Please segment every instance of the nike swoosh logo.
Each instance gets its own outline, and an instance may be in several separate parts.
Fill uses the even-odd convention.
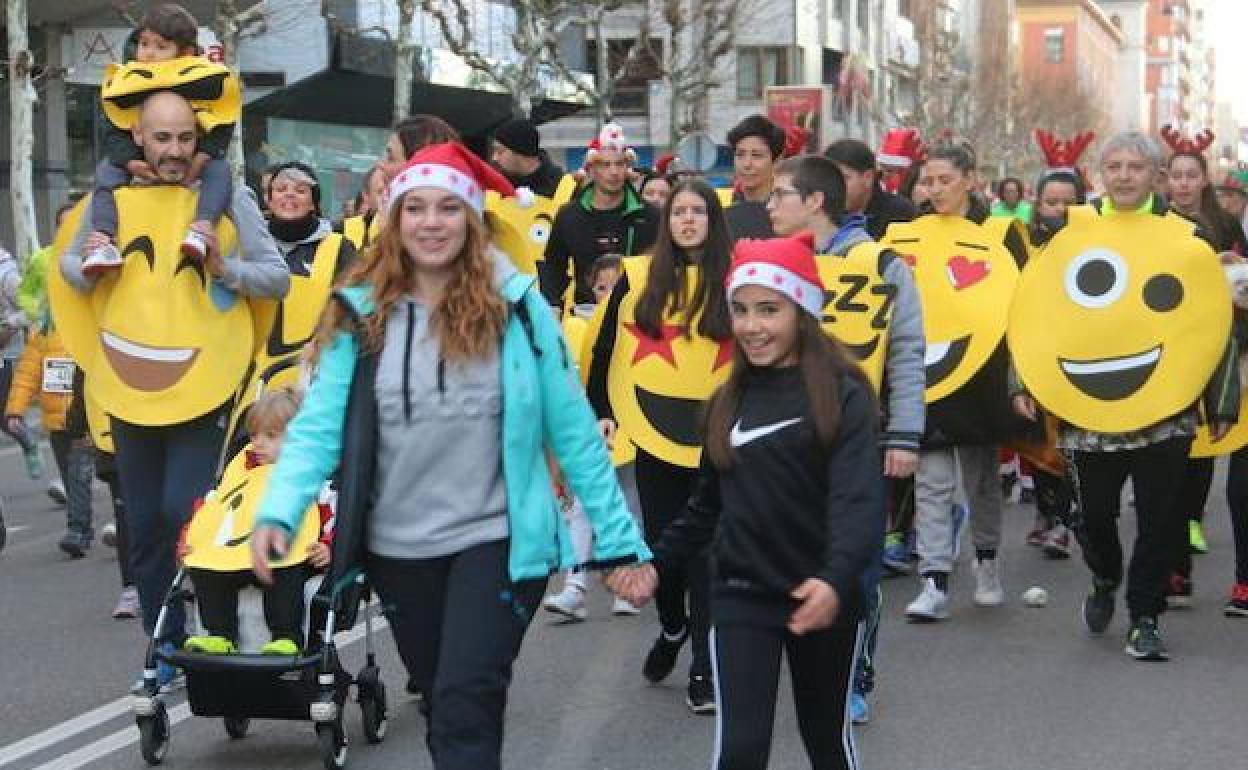
[[[802,418],[798,417],[780,422],[762,426],[748,430],[741,430],[740,418],[732,429],[730,435],[730,443],[734,448],[743,446],[787,427],[801,422]]]

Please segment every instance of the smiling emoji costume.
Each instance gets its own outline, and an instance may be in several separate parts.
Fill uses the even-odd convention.
[[[72,289],[57,269],[48,271],[48,293],[55,321],[71,354],[88,375],[92,398],[104,412],[135,425],[159,426],[183,423],[231,401],[253,357],[256,340],[268,337],[264,316],[255,310],[266,301],[250,299],[228,289],[210,275],[202,263],[182,254],[179,247],[195,211],[196,193],[181,186],[127,186],[115,191],[120,217],[116,241],[125,264],[99,280],[88,294]],[[63,253],[79,229],[88,225],[83,216],[89,199],[85,199],[71,211],[54,244],[55,253]],[[235,228],[226,217],[216,226],[223,255],[233,256],[237,248]]]
[[[1102,433],[1122,433],[1143,429],[1180,413],[1197,402],[1226,350],[1232,315],[1230,293],[1220,265],[1209,244],[1194,235],[1192,224],[1178,217],[1128,212],[1102,217],[1090,206],[1070,208],[1068,223],[1023,272],[1011,310],[1008,338],[1020,379],[1037,401],[1060,419],[1082,429]]]
[[[1018,224],[1009,218],[988,218],[982,225],[963,217],[929,214],[912,222],[891,224],[881,245],[894,249],[911,265],[922,303],[925,338],[926,402],[932,404],[960,390],[972,380],[998,349],[1006,331],[1010,303],[1019,275],[1016,261],[1005,243],[1008,232]]]
[[[275,466],[271,464],[248,467],[249,451],[240,451],[226,468],[217,487],[206,495],[187,527],[184,540],[191,549],[184,561],[186,567],[217,572],[233,572],[250,570],[252,566],[250,538],[254,525],[256,508],[266,489],[269,476]],[[276,568],[294,566],[307,560],[307,549],[320,537],[321,521],[316,504],[308,509],[283,558],[270,563]]]

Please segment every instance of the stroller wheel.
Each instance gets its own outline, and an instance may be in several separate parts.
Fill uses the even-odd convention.
[[[359,703],[361,710],[363,731],[367,741],[374,744],[382,742],[386,735],[388,724],[388,715],[385,688],[383,681],[377,680],[368,689],[360,688]]]
[[[170,731],[170,725],[167,711],[164,702],[156,699],[152,715],[146,716],[135,717],[140,736],[140,750],[143,758],[147,764],[154,766],[162,763],[168,752]]]
[[[233,740],[240,740],[246,737],[249,728],[250,722],[249,718],[239,717],[225,717],[223,721],[225,729],[229,737]]]
[[[316,729],[322,756],[323,766],[328,770],[342,770],[346,767],[348,748],[346,736],[340,718],[332,723],[317,724]]]

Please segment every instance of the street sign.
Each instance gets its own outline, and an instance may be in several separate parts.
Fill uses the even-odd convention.
[[[718,148],[715,142],[707,133],[699,132],[685,136],[676,147],[676,155],[684,166],[700,172],[707,172],[714,168],[717,162]]]

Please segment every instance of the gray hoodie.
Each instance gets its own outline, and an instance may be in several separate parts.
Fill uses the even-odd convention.
[[[890,250],[881,253],[882,279],[896,288],[896,296],[891,320],[882,398],[885,409],[885,429],[881,435],[882,447],[918,451],[925,424],[925,339],[920,298],[908,265]],[[847,226],[840,230],[820,253],[846,256],[853,247],[873,240],[865,230],[856,226]]]
[[[446,363],[429,324],[430,310],[415,298],[402,299],[390,313],[375,383],[379,422],[378,467],[374,509],[369,528],[369,551],[384,557],[407,559],[435,558],[508,537],[509,528],[502,462],[502,388],[498,351],[487,358],[460,363]],[[495,283],[500,286],[517,271],[500,252],[493,252]]]

